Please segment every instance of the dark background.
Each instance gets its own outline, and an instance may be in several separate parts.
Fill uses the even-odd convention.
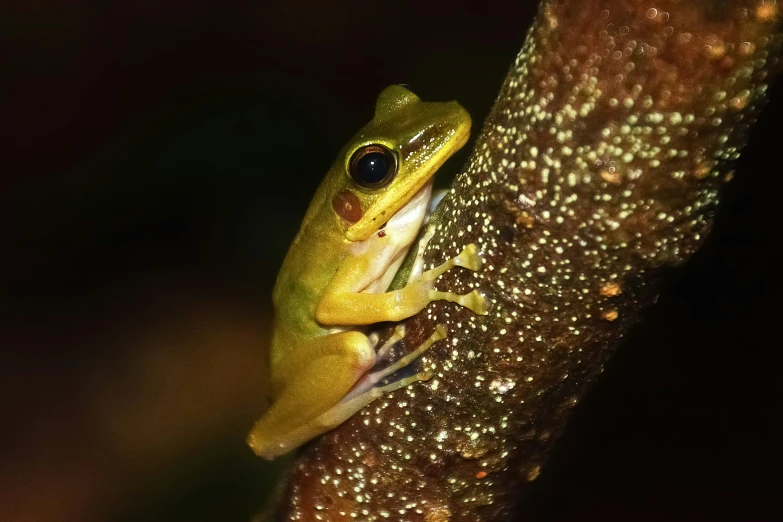
[[[315,188],[343,142],[371,117],[375,95],[389,83],[404,83],[426,100],[458,99],[473,114],[475,136],[524,37],[536,2],[339,2],[161,1],[115,2],[6,0],[0,8],[0,266],[3,284],[0,323],[0,519],[11,521],[244,521],[261,504],[274,471],[244,447],[244,436],[263,407],[263,353],[267,342],[271,289],[278,266]],[[562,445],[527,497],[531,520],[779,520],[781,410],[779,308],[780,142],[776,132],[783,113],[783,97],[778,86],[727,191],[713,234],[701,252],[670,281],[657,307],[613,359],[602,381],[580,408]],[[453,176],[471,145],[443,169]]]

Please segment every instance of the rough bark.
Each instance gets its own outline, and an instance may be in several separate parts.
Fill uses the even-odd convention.
[[[732,166],[765,99],[767,86],[779,68],[781,6],[772,1],[748,0],[545,0],[481,133],[468,164],[439,210],[440,227],[426,252],[428,266],[437,265],[470,243],[477,243],[487,264],[479,274],[455,270],[442,277],[438,287],[464,292],[478,287],[494,304],[490,315],[481,318],[452,304],[435,303],[408,322],[410,334],[400,346],[411,350],[441,322],[449,328],[449,339],[439,342],[419,363],[419,369],[434,368],[433,380],[401,390],[370,405],[348,422],[307,447],[298,457],[267,520],[320,520],[505,521],[524,484],[535,479],[572,411],[639,315],[655,301],[658,280],[697,250],[708,232],[721,189],[733,176]]]

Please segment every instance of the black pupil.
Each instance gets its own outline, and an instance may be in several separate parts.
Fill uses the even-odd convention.
[[[358,181],[369,185],[381,183],[385,179],[391,168],[390,159],[384,152],[369,152],[360,157],[356,162],[355,167],[355,175]]]

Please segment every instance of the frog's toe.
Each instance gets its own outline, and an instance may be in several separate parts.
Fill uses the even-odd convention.
[[[417,380],[423,381],[427,381],[431,379],[434,375],[434,370],[430,369],[424,371],[417,374],[416,373]]]
[[[399,324],[395,327],[394,331],[393,336],[397,338],[398,339],[403,339],[405,336],[406,331],[405,330],[405,325],[403,324]]]
[[[438,324],[435,329],[435,334],[432,336],[435,341],[443,339],[448,335],[448,331],[445,325],[441,324]]]
[[[478,254],[477,246],[474,244],[469,244],[455,259],[455,264],[473,271],[479,271],[483,264],[483,260]]]
[[[487,315],[490,309],[489,302],[479,291],[475,290],[467,294],[460,296],[459,304],[469,309],[478,315]]]

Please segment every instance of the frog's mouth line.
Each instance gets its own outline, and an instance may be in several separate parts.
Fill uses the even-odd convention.
[[[411,221],[417,219],[421,206],[425,206],[425,214],[431,198],[434,179],[430,178],[409,200],[406,204],[397,211],[381,228],[388,227],[387,230],[394,230],[395,228],[404,227],[410,225]]]
[[[394,206],[380,200],[372,204],[378,208],[369,210],[359,221],[346,230],[346,239],[353,242],[363,241],[373,234],[409,213],[420,204],[422,198],[429,200],[435,176],[429,175],[417,180],[411,180],[398,188],[404,196],[395,195],[395,199],[408,201],[395,211]],[[372,223],[377,222],[383,219],[381,227]],[[392,214],[391,218],[385,219],[388,214]],[[382,212],[377,209],[382,208]]]

